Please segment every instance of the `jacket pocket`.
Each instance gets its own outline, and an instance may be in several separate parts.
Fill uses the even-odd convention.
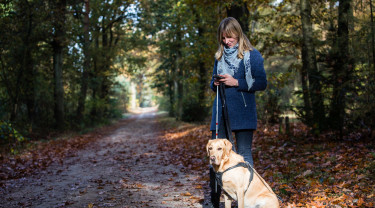
[[[244,96],[242,91],[241,93],[243,99],[244,105],[246,108],[247,106]]]

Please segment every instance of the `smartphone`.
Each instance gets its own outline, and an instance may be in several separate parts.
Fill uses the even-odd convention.
[[[220,76],[216,74],[215,74],[212,76],[216,79],[221,79],[224,78]]]

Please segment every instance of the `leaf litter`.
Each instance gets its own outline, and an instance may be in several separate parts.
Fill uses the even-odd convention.
[[[205,146],[211,135],[208,125],[190,124],[175,121],[166,117],[159,117],[155,119],[143,119],[124,120],[114,125],[67,140],[50,142],[38,148],[14,157],[1,157],[0,188],[0,199],[10,205],[34,207],[43,204],[54,205],[50,207],[75,207],[80,204],[86,207],[204,207],[209,197],[209,172]],[[277,125],[271,126],[260,125],[254,136],[253,153],[255,168],[283,200],[282,207],[374,207],[375,201],[374,190],[375,150],[374,141],[364,139],[352,138],[345,140],[336,140],[330,132],[316,137],[310,136],[309,129],[301,124],[292,124],[291,135],[279,134]],[[28,196],[31,192],[37,190],[41,193]],[[32,188],[26,190],[25,185]],[[23,193],[17,195],[17,191]]]

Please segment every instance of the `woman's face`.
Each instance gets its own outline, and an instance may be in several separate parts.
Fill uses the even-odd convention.
[[[224,33],[222,37],[223,38],[222,40],[224,45],[230,48],[234,47],[238,42],[238,37],[232,37],[228,35],[227,35]]]

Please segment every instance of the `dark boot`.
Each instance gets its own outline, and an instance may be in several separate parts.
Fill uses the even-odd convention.
[[[211,197],[211,202],[214,208],[219,208],[220,203],[221,189],[221,188],[218,184],[217,186],[216,180],[215,173],[212,167],[210,167],[210,179]]]

